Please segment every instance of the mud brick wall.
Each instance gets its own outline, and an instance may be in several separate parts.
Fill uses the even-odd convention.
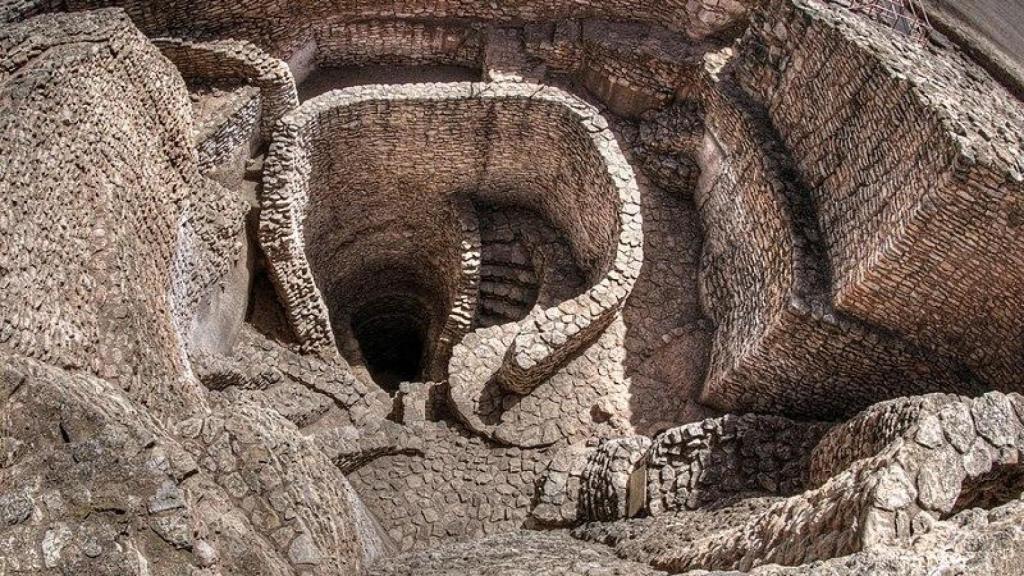
[[[832,274],[830,288],[836,308],[898,333],[934,350],[957,355],[989,386],[1018,389],[1024,351],[1024,232],[1020,229],[1024,172],[1024,116],[1014,98],[976,65],[955,52],[932,43],[915,43],[841,9],[812,0],[777,0],[754,25],[743,46],[745,80],[763,99],[811,194]]]

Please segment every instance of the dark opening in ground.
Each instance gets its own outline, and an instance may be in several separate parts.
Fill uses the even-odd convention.
[[[397,392],[400,382],[420,380],[422,374],[427,327],[425,313],[415,302],[389,297],[383,297],[367,303],[353,316],[352,325],[353,334],[358,342],[365,366],[376,383],[391,394]]]
[[[304,101],[332,90],[346,88],[359,85],[451,82],[481,81],[482,76],[481,70],[466,67],[449,65],[421,66],[357,66],[315,69],[298,87],[300,100]]]

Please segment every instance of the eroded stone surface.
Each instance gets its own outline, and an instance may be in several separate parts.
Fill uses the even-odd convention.
[[[966,52],[907,11],[894,17],[824,0],[537,2],[136,2],[14,0],[0,4],[0,441],[0,574],[655,574],[984,574],[1008,576],[1022,573],[1024,398],[1020,397],[1018,241],[1022,105]]]

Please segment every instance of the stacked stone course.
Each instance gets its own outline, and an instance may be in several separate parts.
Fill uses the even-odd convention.
[[[1023,571],[1024,396],[984,390],[1017,386],[1016,250],[1022,121],[1021,105],[935,32],[917,45],[836,3],[811,0],[416,1],[185,2],[8,0],[0,10],[0,320],[0,572],[40,574],[585,574],[596,576],[713,570],[769,575],[937,574],[949,571],[1007,576]],[[413,78],[462,78],[478,72],[486,82],[392,85]],[[35,16],[102,4],[128,8]]]
[[[209,87],[223,101],[213,110],[197,110],[194,132],[194,140],[196,144],[199,170],[203,175],[209,175],[217,169],[230,168],[237,172],[245,169],[239,165],[244,163],[258,146],[261,103],[258,90],[252,87],[242,86]],[[204,98],[207,87],[203,86],[191,94],[198,104],[210,104],[209,97]]]
[[[329,315],[319,285],[338,295],[337,278],[344,278],[343,261],[326,262],[321,256],[337,253],[323,246],[317,235],[334,228],[339,211],[325,209],[339,198],[318,196],[319,179],[343,172],[353,190],[387,181],[419,182],[439,204],[407,225],[420,228],[419,245],[424,247],[424,222],[437,230],[439,246],[458,246],[461,231],[446,232],[443,223],[459,220],[443,214],[453,209],[449,199],[457,192],[500,204],[534,205],[567,236],[575,258],[594,278],[592,287],[577,297],[547,308],[534,308],[529,317],[507,329],[511,340],[496,340],[511,352],[498,352],[498,376],[510,390],[524,395],[559,368],[571,354],[594,341],[614,318],[636,276],[642,254],[638,194],[633,175],[603,121],[591,108],[555,90],[522,84],[459,84],[353,89],[325,95],[307,104],[286,120],[267,160],[260,237],[294,329],[306,346],[323,348],[334,341],[328,319],[344,318],[335,311]],[[330,127],[359,125],[382,132],[365,154],[386,147],[396,160],[396,152],[411,151],[408,135],[424,133],[436,142],[431,153],[444,156],[435,162],[423,159],[400,170],[363,171],[364,185],[346,165],[356,157],[352,148],[343,162],[318,151],[323,133],[333,141],[344,137]],[[489,378],[479,371],[482,357],[465,357],[469,347],[456,344],[450,369],[454,397],[478,394]],[[523,157],[510,144],[519,137],[536,143],[533,148],[555,151],[543,162]],[[447,311],[453,306],[455,285],[451,283],[442,293]],[[561,119],[553,125],[525,122],[539,114],[549,118]],[[445,256],[446,268],[458,267],[463,257],[456,253]],[[295,280],[320,274],[318,284],[294,285]],[[308,265],[303,245],[317,246]],[[383,206],[379,198],[366,198],[367,206]],[[370,109],[380,116],[354,120]],[[588,205],[585,217],[573,207]],[[481,125],[491,127],[490,135],[475,128]],[[583,164],[565,164],[569,158],[583,160]],[[394,247],[395,226],[388,242]]]
[[[831,275],[829,292],[837,310],[898,333],[941,354],[957,356],[990,386],[1017,390],[1021,365],[1021,269],[1020,199],[1024,189],[1024,115],[1010,93],[976,65],[947,46],[914,42],[836,7],[813,0],[774,1],[749,30],[742,61],[744,81],[763,98],[768,112],[807,187],[816,211]]]
[[[654,566],[675,571],[695,567],[748,570],[754,566],[771,563],[793,565],[891,545],[900,539],[929,532],[936,521],[977,502],[973,483],[986,479],[991,472],[1004,473],[1019,491],[1020,437],[1024,430],[1019,409],[1021,396],[992,393],[970,400],[954,397],[928,400],[917,422],[876,454],[858,460],[816,489],[773,505],[744,526],[708,539],[681,553],[668,552],[653,562]],[[959,412],[965,411],[974,417],[974,424],[963,427]],[[784,518],[797,518],[780,530],[777,523]],[[1000,493],[990,493],[983,496],[1000,498]]]
[[[0,226],[5,240],[0,245],[0,348],[110,379],[158,412],[186,412],[204,405],[198,382],[188,372],[186,339],[199,306],[240,254],[241,206],[224,188],[200,176],[191,137],[191,108],[184,83],[167,60],[118,12],[102,11],[80,16],[48,15],[0,30],[0,83],[4,96],[0,118],[0,160],[6,167],[0,175]]]
[[[151,35],[165,34],[171,31],[193,30],[199,33],[224,35],[252,41],[264,47],[293,48],[302,41],[297,31],[326,17],[350,21],[389,19],[451,21],[476,21],[497,24],[509,24],[595,18],[641,22],[660,25],[698,40],[732,31],[747,16],[750,3],[736,0],[610,0],[581,2],[572,0],[527,0],[510,3],[453,0],[403,1],[383,4],[375,0],[346,0],[342,1],[306,0],[299,2],[211,1],[199,6],[186,0],[172,0],[153,5],[143,0],[67,0],[69,9],[87,9],[115,5],[124,8],[139,28]]]
[[[643,515],[660,516],[701,508],[739,496],[754,494],[794,495],[807,486],[811,451],[829,428],[829,424],[796,422],[783,417],[750,414],[739,417],[729,416],[707,419],[667,430],[655,437],[635,436],[606,440],[594,445],[573,444],[555,451],[544,474],[531,516],[544,526],[570,526],[588,522],[621,520]]]
[[[647,491],[645,508],[652,516],[685,509],[693,510],[723,500],[732,495],[758,492],[786,495],[796,494],[807,486],[811,451],[828,428],[827,424],[798,423],[785,418],[748,414],[737,417],[729,416],[706,420],[671,429],[654,438],[653,445],[645,461]]]
[[[961,381],[963,371],[956,362],[918,349],[890,333],[885,333],[833,309],[828,293],[829,267],[822,251],[820,232],[808,193],[792,165],[793,161],[758,104],[732,82],[728,67],[716,82],[710,72],[704,99],[707,131],[700,162],[703,171],[695,198],[704,223],[705,239],[701,278],[701,296],[706,311],[718,324],[702,400],[722,410],[778,411],[807,417],[849,414],[887,396],[927,391],[934,388],[971,390],[970,383]]]
[[[390,20],[349,21],[340,20],[317,26],[315,30],[317,65],[323,68],[350,66],[389,65],[415,66],[420,65],[452,65],[480,69],[483,60],[484,36],[479,30],[470,27],[418,21]]]
[[[186,79],[226,80],[230,79],[243,81],[257,87],[260,92],[260,139],[265,142],[269,140],[277,123],[283,116],[297,107],[299,102],[294,79],[287,65],[282,61],[267,54],[251,43],[243,41],[223,40],[201,42],[175,38],[155,38],[154,43],[167,58],[171,60]]]

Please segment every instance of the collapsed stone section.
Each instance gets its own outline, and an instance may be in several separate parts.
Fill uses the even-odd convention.
[[[732,498],[760,494],[792,495],[807,487],[812,450],[830,427],[827,423],[800,422],[777,416],[748,414],[711,418],[667,430],[653,438],[633,436],[601,441],[597,446],[574,444],[561,448],[553,454],[541,480],[531,516],[546,527],[571,526],[587,522],[620,520],[644,515],[659,516],[706,507]]]
[[[695,198],[706,230],[700,282],[705,310],[718,324],[702,399],[718,409],[780,412],[810,417],[848,414],[881,398],[936,389],[970,389],[958,379],[959,367],[955,362],[923,351],[833,309],[828,294],[829,267],[823,256],[818,228],[808,194],[792,165],[793,161],[759,105],[733,83],[727,68],[718,81],[710,77],[705,91],[706,133],[700,157],[702,172]]]
[[[642,254],[638,194],[633,174],[600,116],[588,105],[556,89],[524,84],[452,84],[356,88],[320,96],[287,117],[267,159],[260,237],[295,332],[308,348],[325,348],[347,329],[338,322],[368,291],[354,283],[356,277],[381,279],[380,272],[395,271],[388,283],[406,281],[415,275],[436,284],[427,288],[436,309],[433,325],[439,326],[452,308],[461,271],[460,236],[453,202],[468,197],[500,205],[534,207],[565,235],[580,266],[591,276],[592,288],[557,308],[535,309],[512,329],[500,376],[513,390],[528,391],[607,325],[623,302],[639,270]],[[459,352],[451,365],[459,371],[468,372]],[[549,155],[523,154],[548,149]],[[481,375],[472,375],[469,381],[479,383]]]
[[[856,461],[820,487],[774,504],[742,526],[697,542],[686,550],[666,550],[652,564],[659,568],[682,572],[690,568],[747,570],[762,564],[795,565],[893,545],[901,539],[928,533],[937,521],[972,504],[994,505],[1002,502],[975,500],[977,486],[983,486],[993,473],[1002,475],[1008,485],[1020,488],[1020,443],[1024,429],[1021,419],[1021,396],[990,393],[971,400],[946,395],[927,398],[916,422],[877,453]],[[845,428],[838,428],[831,433],[845,437],[854,446],[859,440]],[[973,416],[973,420],[961,418],[962,413]],[[900,410],[898,402],[890,405]]]
[[[1016,394],[989,393],[974,399],[940,394],[899,399],[879,404],[826,432],[827,426],[753,415],[714,419],[667,431],[653,441],[643,458],[637,452],[610,461],[608,457],[628,445],[616,440],[610,449],[569,450],[556,455],[545,474],[535,518],[556,525],[591,520],[582,502],[603,497],[614,503],[640,497],[634,490],[624,490],[622,482],[585,483],[587,469],[617,461],[626,466],[608,467],[623,478],[645,471],[650,484],[645,497],[649,506],[671,493],[684,498],[674,510],[651,505],[652,518],[583,524],[572,531],[576,537],[615,545],[618,555],[674,573],[697,569],[750,571],[765,565],[797,566],[861,553],[885,557],[888,551],[910,547],[910,542],[940,542],[953,526],[962,526],[985,512],[971,507],[991,508],[995,520],[1019,506],[1019,494],[1024,482],[1020,448],[1024,433],[1024,398]],[[730,499],[726,484],[716,483],[713,468],[743,461],[743,454],[750,454],[757,469],[765,459],[783,458],[779,473],[801,488],[811,473],[812,489],[786,498],[766,497],[762,488]],[[707,483],[689,488],[664,479],[669,470],[678,478],[691,470],[696,463]],[[710,498],[694,511],[685,510],[687,500]],[[815,451],[806,449],[824,435]],[[758,474],[748,477],[755,482],[764,478]],[[772,429],[784,431],[779,435],[766,434]],[[909,557],[897,565],[906,568]]]
[[[0,229],[4,230],[0,251],[0,347],[72,369],[87,371],[117,383],[160,415],[186,412],[204,405],[199,383],[189,372],[186,354],[195,335],[225,333],[227,327],[199,319],[199,309],[209,304],[213,287],[240,257],[241,206],[224,188],[200,176],[192,140],[191,108],[184,83],[171,65],[119,11],[100,11],[79,15],[47,15],[0,29],[0,140],[0,164]]]
[[[671,104],[679,96],[689,96],[688,92],[696,85],[701,68],[701,58],[707,46],[682,41],[678,36],[663,29],[615,22],[587,21],[581,24],[578,42],[579,57],[571,69],[577,70],[587,88],[609,106],[615,113],[628,117],[633,117],[649,109],[659,109]]]
[[[1024,115],[1014,98],[976,65],[952,49],[931,43],[915,43],[837,7],[812,0],[779,0],[770,3],[750,29],[741,60],[746,82],[761,96],[811,195],[832,275],[828,289],[837,309],[895,332],[942,353],[960,357],[987,385],[1019,389],[1022,351],[1024,235],[1020,232],[1024,174]]]

